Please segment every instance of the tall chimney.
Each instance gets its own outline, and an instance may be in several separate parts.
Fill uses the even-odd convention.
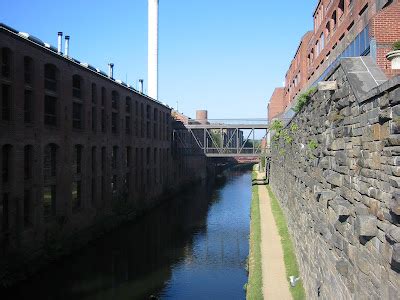
[[[112,63],[110,63],[108,64],[109,68],[109,76],[108,74],[109,78],[113,79],[113,70],[114,64]]]
[[[65,56],[68,57],[69,55],[69,44],[70,36],[66,35],[65,38]]]
[[[62,40],[63,32],[58,32],[58,54],[61,54],[62,52]]]
[[[139,79],[139,91],[142,95],[143,93],[143,79]]]
[[[157,100],[158,98],[158,13],[158,8],[159,0],[148,0],[148,95],[153,98]]]

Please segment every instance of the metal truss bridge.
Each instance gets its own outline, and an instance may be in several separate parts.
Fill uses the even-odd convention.
[[[191,137],[204,154],[208,157],[228,157],[245,159],[256,158],[260,157],[266,150],[266,138],[269,127],[269,123],[267,119],[219,119],[197,120],[190,119],[183,124],[185,129],[190,133]],[[188,137],[183,137],[177,133],[176,138],[184,145],[188,145],[187,141]]]

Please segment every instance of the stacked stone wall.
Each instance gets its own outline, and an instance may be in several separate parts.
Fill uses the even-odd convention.
[[[291,121],[284,130],[287,138],[272,143],[271,160],[271,187],[281,203],[286,215],[289,228],[293,238],[305,288],[309,299],[398,299],[400,292],[400,126],[400,77],[395,78],[364,94],[354,94],[348,79],[349,75],[339,66],[327,80],[337,80],[338,88],[334,91],[319,91],[312,95],[311,100]]]

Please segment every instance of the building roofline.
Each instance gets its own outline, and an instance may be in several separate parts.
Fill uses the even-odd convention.
[[[313,17],[315,17],[315,15],[319,6],[321,5],[319,4],[323,1],[321,0],[319,0],[316,7],[315,8],[313,13]]]
[[[0,23],[0,31],[3,31],[14,36],[14,37],[27,42],[46,51],[50,54],[69,63],[73,63],[76,66],[87,71],[91,72],[96,75],[102,77],[100,78],[105,79],[114,84],[124,88],[134,93],[144,97],[151,101],[163,106],[169,109],[173,109],[171,107],[164,103],[138,91],[126,83],[122,81],[117,79],[113,79],[107,76],[105,72],[87,63],[80,62],[72,57],[67,57],[57,52],[57,48],[49,44],[42,41],[34,36],[24,32],[20,32],[13,28],[3,23]]]

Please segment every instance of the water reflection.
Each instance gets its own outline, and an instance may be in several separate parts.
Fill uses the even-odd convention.
[[[244,264],[248,251],[250,191],[251,182],[250,173],[241,171],[232,171],[227,174],[227,180],[220,186],[209,191],[200,185],[170,202],[161,206],[148,215],[105,236],[93,243],[83,250],[62,262],[55,265],[9,292],[13,299],[27,299],[33,296],[39,299],[148,299],[152,295],[158,298],[185,299],[241,299],[245,297],[243,286],[247,279]]]

